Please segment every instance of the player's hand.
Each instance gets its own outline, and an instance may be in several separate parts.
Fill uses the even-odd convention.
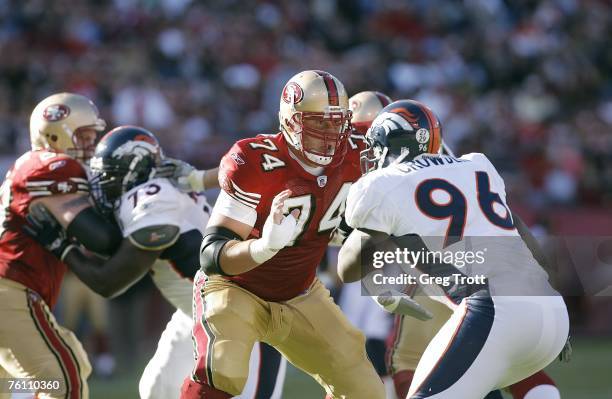
[[[567,340],[564,347],[560,353],[558,357],[561,362],[565,362],[566,363],[571,361],[573,350],[571,343],[571,336],[568,336]]]
[[[42,203],[34,203],[30,208],[29,212],[26,216],[27,224],[23,226],[23,230],[46,249],[62,261],[73,245],[72,245],[65,231],[50,212],[46,208]]]
[[[427,309],[408,296],[394,290],[389,290],[378,296],[373,296],[373,298],[377,304],[389,313],[405,315],[424,321],[431,319],[434,315]]]
[[[261,239],[265,241],[267,248],[278,251],[286,246],[291,240],[297,226],[297,219],[299,215],[299,210],[295,209],[287,216],[284,215],[283,210],[285,201],[291,194],[290,190],[285,190],[277,195],[273,200],[271,207],[270,213],[264,225]]]
[[[162,165],[157,168],[155,176],[169,178],[178,189],[183,192],[200,192],[205,190],[204,183],[204,177],[205,171],[199,170],[187,162],[177,159],[167,157],[163,160]]]
[[[264,225],[261,237],[251,243],[249,250],[253,259],[258,263],[262,263],[274,256],[278,251],[288,245],[292,239],[297,227],[297,219],[299,215],[299,210],[295,209],[288,215],[284,216],[283,209],[285,201],[291,194],[290,190],[285,190],[277,195],[273,200],[269,214]]]

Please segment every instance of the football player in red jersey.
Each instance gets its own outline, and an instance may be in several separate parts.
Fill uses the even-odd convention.
[[[194,344],[197,356],[195,370],[183,385],[181,398],[229,398],[241,391],[247,375],[250,349],[255,341],[267,342],[276,348],[292,363],[309,374],[324,387],[329,397],[368,398],[385,398],[384,386],[366,355],[363,334],[352,326],[334,303],[328,291],[315,276],[316,269],[327,247],[331,235],[340,223],[349,186],[360,176],[359,148],[353,149],[348,143],[351,116],[346,92],[341,82],[329,73],[321,71],[304,71],[291,78],[282,91],[279,116],[281,132],[238,141],[222,159],[219,174],[222,190],[212,213],[200,252],[201,271],[194,283],[195,311]]]
[[[35,202],[43,202],[72,235],[88,229],[87,247],[103,253],[117,243],[98,238],[99,229],[93,228],[99,217],[93,210],[88,200],[87,174],[80,161],[85,161],[92,155],[98,132],[104,130],[106,123],[99,118],[96,106],[84,96],[68,93],[51,95],[38,104],[32,113],[30,123],[32,150],[21,156],[9,171],[0,189],[1,218],[0,237],[0,317],[3,321],[0,327],[0,370],[13,377],[30,378],[59,381],[59,388],[51,393],[40,393],[38,398],[88,398],[87,378],[91,370],[87,355],[73,333],[58,324],[50,310],[55,305],[66,266],[59,259],[36,242],[23,231],[29,206]],[[62,246],[53,249],[61,257]]]

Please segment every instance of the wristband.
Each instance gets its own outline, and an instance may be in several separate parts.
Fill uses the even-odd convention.
[[[280,250],[274,250],[266,247],[264,242],[260,239],[252,240],[249,246],[249,253],[251,257],[256,263],[260,264],[272,258]]]
[[[188,175],[187,180],[192,190],[196,192],[200,192],[206,190],[204,183],[204,178],[206,174],[206,170],[194,170]]]

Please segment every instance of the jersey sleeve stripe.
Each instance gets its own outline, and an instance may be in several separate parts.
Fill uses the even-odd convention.
[[[234,195],[239,198],[243,200],[253,204],[256,205],[259,203],[259,200],[256,200],[248,197],[244,195],[239,192],[235,192]]]
[[[239,202],[242,203],[242,204],[254,209],[256,208],[256,205],[252,203],[247,202],[239,198],[235,195],[233,194],[229,194],[229,193],[227,194],[231,196],[230,197]]]
[[[46,190],[41,190],[39,191],[30,191],[29,194],[32,197],[44,196],[48,196],[54,194],[50,191]]]
[[[239,192],[244,195],[250,197],[257,199],[261,198],[261,194],[246,192],[248,191],[243,190],[239,187],[232,181],[231,181],[233,188],[238,192]]]
[[[33,187],[31,188],[42,186],[47,186],[54,183],[56,181],[52,180],[43,180],[41,181],[30,181],[26,182],[26,187]]]

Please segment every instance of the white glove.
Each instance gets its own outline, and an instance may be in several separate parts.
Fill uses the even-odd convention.
[[[433,315],[430,311],[418,303],[408,296],[401,293],[395,290],[389,290],[380,295],[372,296],[373,300],[384,310],[390,313],[410,316],[423,321],[431,319]]]
[[[287,245],[291,241],[297,226],[297,218],[299,215],[299,210],[295,209],[288,215],[284,217],[283,210],[284,201],[290,196],[290,190],[285,190],[277,195],[273,200],[270,213],[264,225],[261,237],[250,244],[249,249],[250,254],[254,261],[260,264],[272,258],[276,253]]]
[[[189,189],[188,191],[200,192],[205,191],[204,178],[206,171],[194,169],[186,176],[181,176],[177,178],[178,187],[182,190],[182,187],[188,187]]]
[[[204,176],[206,171],[196,169],[194,166],[184,161],[177,159],[165,157],[161,166],[157,168],[155,176],[158,177],[168,177],[176,187],[183,192],[200,192],[205,190],[204,183]]]

